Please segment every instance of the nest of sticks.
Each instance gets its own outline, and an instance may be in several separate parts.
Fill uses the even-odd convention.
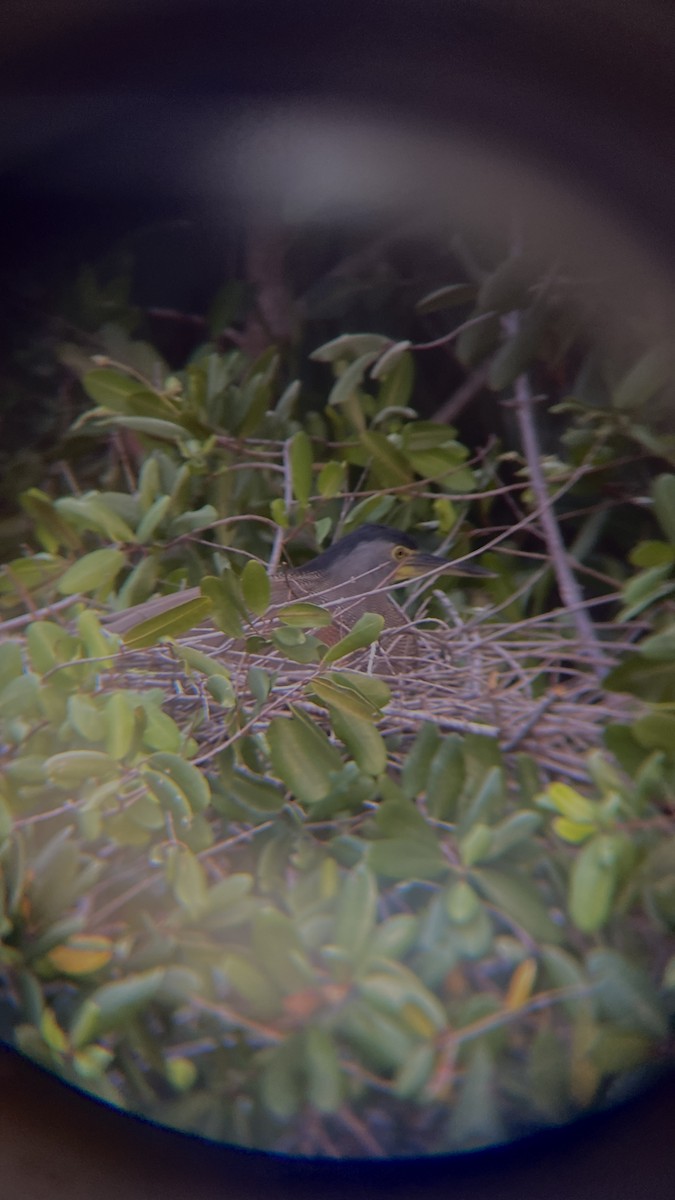
[[[446,620],[425,618],[424,611],[401,627],[401,635],[416,631],[417,652],[405,658],[376,644],[331,666],[373,674],[387,684],[392,695],[378,719],[378,729],[404,754],[424,722],[433,722],[442,733],[476,734],[495,739],[503,752],[530,754],[547,777],[587,782],[584,755],[601,744],[605,727],[614,722],[625,723],[635,718],[640,704],[632,697],[605,690],[602,678],[632,646],[639,631],[634,625],[610,623],[594,626],[602,641],[590,644],[579,635],[564,608],[515,623],[498,622],[488,608],[462,622],[442,592],[433,594],[446,610]],[[143,650],[120,649],[113,669],[100,678],[102,688],[163,689],[166,711],[201,745],[196,761],[205,765],[246,733],[264,732],[269,720],[299,707],[330,733],[328,713],[311,695],[311,681],[327,669],[320,664],[303,665],[285,658],[275,647],[252,650],[216,631],[211,624]],[[182,647],[197,650],[227,666],[237,703],[237,719],[211,696],[206,674],[187,666],[179,654]],[[251,692],[251,668],[264,670],[272,684],[263,704]]]

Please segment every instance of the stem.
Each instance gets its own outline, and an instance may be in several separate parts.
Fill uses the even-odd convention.
[[[595,628],[585,608],[583,594],[573,572],[570,560],[555,514],[553,502],[550,497],[541,464],[541,457],[534,417],[534,401],[527,376],[523,373],[517,377],[514,387],[514,399],[511,403],[515,411],[524,453],[544,535],[563,603],[570,612],[580,640],[588,651],[590,660],[599,679],[609,663],[597,636]],[[503,320],[511,336],[515,336],[519,326],[519,317],[514,312]]]

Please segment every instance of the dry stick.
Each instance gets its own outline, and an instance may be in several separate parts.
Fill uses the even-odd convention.
[[[534,403],[527,376],[523,373],[515,380],[514,399],[511,403],[515,411],[524,453],[540,518],[563,603],[571,613],[581,642],[587,649],[596,674],[600,679],[608,663],[585,607],[581,591],[571,568],[565,545],[554,512],[553,503],[549,495],[541,464],[541,457],[534,419]],[[517,314],[512,314],[504,320],[513,336],[518,332],[519,322]]]

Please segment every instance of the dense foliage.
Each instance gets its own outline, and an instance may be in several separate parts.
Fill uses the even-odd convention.
[[[291,379],[289,350],[272,342],[257,357],[209,341],[172,373],[155,350],[115,324],[96,331],[94,346],[62,345],[59,353],[88,398],[61,448],[61,466],[22,494],[26,541],[0,575],[0,762],[0,963],[6,986],[1,1019],[20,1048],[96,1095],[169,1124],[245,1145],[306,1154],[380,1155],[461,1150],[509,1138],[619,1097],[670,1055],[675,994],[675,624],[675,488],[673,439],[663,421],[671,368],[663,347],[645,347],[628,363],[612,347],[585,349],[577,317],[550,282],[533,286],[519,260],[511,258],[493,272],[419,297],[415,319],[429,317],[434,346],[466,371],[464,405],[477,397],[494,412],[521,388],[521,420],[476,447],[443,419],[443,397],[418,399],[420,343],[373,333],[339,334],[312,351],[311,366]],[[477,584],[450,579],[416,591],[407,611],[450,652],[400,679],[372,669],[381,622],[369,616],[328,652],[317,636],[326,614],[308,604],[290,605],[270,627],[267,566],[303,562],[336,537],[372,520],[412,532],[455,557],[477,549],[494,576]],[[98,617],[186,583],[201,586],[202,597],[145,624],[122,643]],[[564,559],[583,583],[581,610],[598,616],[584,626],[569,603],[544,512],[554,513]],[[547,452],[534,458],[518,440],[534,409]],[[530,381],[550,382],[558,415],[531,404]],[[209,617],[222,633],[220,652],[192,628]]]

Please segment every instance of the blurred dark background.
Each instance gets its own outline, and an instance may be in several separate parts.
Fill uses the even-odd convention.
[[[6,309],[0,351],[11,352],[24,314],[45,305],[56,280],[135,230],[151,229],[139,250],[135,302],[199,312],[240,261],[247,204],[232,191],[237,164],[219,165],[222,187],[214,189],[211,169],[219,124],[257,104],[270,113],[290,99],[312,115],[323,102],[346,104],[356,127],[363,113],[451,138],[460,135],[486,152],[517,160],[555,180],[620,227],[659,269],[658,287],[675,273],[675,160],[672,154],[672,116],[675,109],[675,13],[671,5],[650,0],[566,0],[365,0],[323,6],[306,0],[58,0],[5,0],[0,15],[0,153],[1,219],[0,296]],[[161,1137],[117,1114],[105,1112],[8,1054],[3,1061],[3,1101],[12,1132],[4,1143],[1,1196],[45,1195],[74,1197],[80,1185],[138,1196],[184,1194],[184,1181],[196,1178],[202,1195],[227,1185],[231,1194],[286,1195],[300,1186],[291,1166],[281,1171],[171,1135]],[[668,1138],[675,1098],[671,1080],[614,1116],[565,1134],[467,1164],[396,1168],[396,1187],[407,1196],[464,1195],[562,1195],[671,1197],[675,1183],[675,1145]],[[348,1186],[363,1196],[392,1190],[391,1174],[334,1167],[334,1174],[302,1174],[304,1189]],[[164,1161],[169,1143],[172,1172],[150,1170],[145,1149]]]

